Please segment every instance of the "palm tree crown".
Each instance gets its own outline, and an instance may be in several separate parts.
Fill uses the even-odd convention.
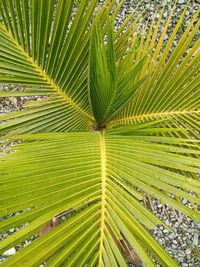
[[[173,8],[160,36],[158,34],[162,16],[156,21],[152,21],[150,28],[139,33],[138,26],[142,17],[131,14],[115,32],[114,19],[123,2],[116,6],[115,0],[107,0],[97,13],[96,10],[97,0],[82,0],[77,8],[74,0],[41,0],[0,0],[0,83],[20,85],[20,90],[0,91],[0,97],[44,96],[40,101],[27,101],[21,110],[1,116],[0,132],[2,145],[6,147],[2,153],[0,171],[0,197],[1,205],[0,212],[4,219],[0,223],[2,232],[14,227],[27,225],[2,241],[0,250],[5,251],[14,246],[43,231],[39,237],[6,261],[2,266],[38,266],[44,261],[49,266],[127,266],[127,257],[137,255],[145,266],[155,266],[154,259],[158,260],[163,266],[179,266],[151,235],[151,230],[159,224],[169,227],[149,210],[142,202],[146,198],[151,204],[151,199],[155,198],[190,217],[196,220],[200,220],[198,209],[200,190],[198,174],[200,169],[199,130],[200,100],[199,77],[199,51],[200,40],[192,41],[200,26],[198,10],[177,44],[174,48],[173,41],[183,21],[187,6],[180,17],[167,43],[163,42],[175,8]],[[57,226],[52,225],[52,220],[60,218],[65,213],[65,220],[57,222]],[[192,204],[192,209],[182,204],[183,198]],[[16,212],[20,213],[16,216],[6,216]]]

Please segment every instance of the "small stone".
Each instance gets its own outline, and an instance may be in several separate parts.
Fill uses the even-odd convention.
[[[176,222],[174,226],[176,228],[180,227],[179,226],[179,222]]]
[[[194,235],[193,241],[193,245],[198,246],[198,234],[196,232]]]
[[[176,236],[174,235],[176,234],[173,233],[169,234],[168,238],[169,237],[171,239],[172,239]]]
[[[178,255],[182,257],[186,256],[184,255],[186,254],[182,251],[179,251]]]
[[[168,11],[164,12],[163,17],[165,17],[165,19],[168,15],[168,12],[166,12]]]
[[[182,248],[186,247],[186,245],[187,244],[183,243],[181,245]]]
[[[5,233],[3,234],[2,235],[3,239],[4,238],[8,237],[8,235],[9,234]]]
[[[167,225],[170,225],[170,223],[168,219],[166,219],[165,222]]]
[[[15,247],[12,248],[6,251],[3,255],[8,256],[12,255],[16,253],[16,251]]]
[[[185,199],[183,199],[182,202],[184,205],[187,204],[187,200]]]
[[[191,13],[187,10],[185,14],[187,16]]]
[[[181,4],[185,4],[185,0],[179,0],[179,2],[177,3]]]
[[[185,252],[187,255],[191,254],[191,249],[189,248],[188,247],[185,251]]]
[[[188,254],[187,257],[188,262],[189,262],[191,258],[191,254]]]
[[[158,19],[160,16],[160,14],[158,13],[154,16]]]

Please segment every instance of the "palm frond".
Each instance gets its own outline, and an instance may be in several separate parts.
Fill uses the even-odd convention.
[[[199,160],[186,154],[200,155],[197,145],[193,140],[164,137],[157,138],[148,134],[156,123],[148,123],[143,125],[122,127],[122,129],[99,133],[95,132],[91,133],[45,134],[21,135],[24,142],[9,149],[11,153],[5,155],[1,167],[1,215],[9,214],[18,211],[30,209],[21,213],[17,216],[9,218],[1,222],[1,227],[4,231],[29,221],[29,224],[2,242],[2,249],[6,250],[10,247],[17,244],[38,232],[44,224],[64,211],[69,210],[72,214],[70,218],[47,234],[34,241],[31,245],[23,249],[8,261],[9,266],[20,266],[24,261],[29,262],[34,266],[54,256],[49,262],[60,264],[67,260],[74,262],[82,259],[82,254],[75,256],[77,248],[83,242],[87,248],[92,238],[95,247],[91,246],[87,251],[89,254],[84,263],[88,262],[90,258],[94,256],[98,248],[98,259],[100,265],[106,264],[106,260],[110,265],[114,259],[115,264],[126,261],[120,255],[120,247],[116,248],[116,241],[125,238],[143,261],[153,266],[151,255],[155,256],[164,265],[177,266],[174,262],[154,240],[147,229],[151,229],[162,222],[139,202],[143,199],[142,191],[170,205],[194,219],[200,219],[198,212],[183,205],[176,198],[184,198],[194,204],[200,204],[199,198],[200,188],[197,180],[181,174],[176,170],[197,173],[200,168]],[[188,192],[193,191],[193,196]],[[89,224],[92,229],[87,229]],[[85,234],[80,236],[84,230]],[[111,249],[112,253],[107,254]],[[13,149],[18,151],[13,153]],[[72,239],[73,243],[69,245]]]
[[[144,79],[139,80],[138,82],[134,82],[137,75],[143,67],[146,57],[142,58],[137,64],[133,65],[133,61],[130,61],[128,53],[118,60],[116,59],[114,39],[114,27],[113,22],[108,21],[107,38],[107,44],[104,40],[105,36],[101,29],[101,25],[97,22],[91,39],[90,60],[89,76],[90,80],[89,87],[89,92],[91,107],[96,121],[100,128],[102,128],[126,106],[133,98],[136,92],[143,82]]]
[[[160,20],[157,22],[155,30],[151,29],[145,43],[143,44],[144,52],[150,55],[139,76],[141,78],[147,75],[147,77],[145,81],[131,103],[110,123],[110,127],[137,121],[144,121],[157,118],[174,117],[177,119],[185,115],[192,117],[193,116],[199,116],[200,111],[199,108],[199,64],[199,47],[200,43],[198,39],[192,43],[192,41],[199,28],[199,22],[197,19],[200,11],[197,11],[175,48],[173,48],[173,42],[179,28],[183,20],[187,5],[165,47],[163,42],[166,32],[169,26],[174,9],[171,12],[171,14],[160,37],[156,43],[154,43],[156,39],[158,30],[160,26]]]
[[[47,101],[38,104],[36,109],[31,108],[31,112],[34,118],[28,116],[29,110],[25,113],[19,111],[19,116],[23,120],[14,119],[13,129],[22,128],[21,132],[26,131],[31,124],[30,132],[38,131],[60,131],[84,129],[89,129],[94,122],[94,119],[90,111],[87,99],[87,71],[85,71],[88,61],[89,41],[92,29],[88,29],[96,5],[96,1],[82,1],[76,13],[73,18],[72,8],[74,0],[68,2],[61,0],[56,4],[51,0],[47,3],[35,1],[31,1],[29,5],[26,1],[22,1],[21,5],[14,1],[0,1],[1,18],[0,25],[0,68],[1,72],[0,79],[0,83],[24,85],[25,88],[23,93],[15,93],[15,95],[44,95],[48,96],[54,94],[56,98],[51,98]],[[115,1],[106,1],[98,15],[100,21],[103,26],[106,18],[105,13],[113,7]],[[4,133],[8,130],[7,124],[0,126]],[[8,93],[1,92],[2,97],[8,96]],[[45,113],[46,118],[46,122],[42,120]],[[70,126],[76,119],[76,125]],[[50,107],[55,100],[53,109]],[[82,27],[78,27],[81,21]],[[22,120],[27,122],[22,124]]]
[[[151,235],[151,230],[161,223],[165,228],[171,229],[155,215],[143,203],[145,196],[157,199],[195,220],[200,221],[200,215],[197,208],[200,203],[200,187],[197,175],[200,171],[199,128],[200,103],[199,84],[199,41],[192,41],[200,25],[198,20],[199,10],[194,16],[175,48],[171,50],[174,39],[183,20],[186,7],[165,47],[164,38],[170,23],[175,7],[172,10],[160,37],[157,36],[161,21],[161,16],[155,26],[153,21],[148,32],[146,28],[140,35],[137,31],[141,15],[132,20],[134,13],[129,16],[118,30],[114,31],[114,19],[123,4],[123,0],[114,11],[115,1],[106,0],[99,12],[95,14],[96,1],[82,0],[74,11],[74,1],[55,0],[41,1],[36,0],[6,1],[0,0],[0,83],[22,85],[21,90],[1,92],[0,97],[39,95],[46,96],[39,101],[30,101],[25,103],[22,110],[1,116],[0,133],[0,142],[7,146],[1,151],[0,180],[0,214],[3,218],[0,223],[0,231],[7,231],[12,228],[19,227],[18,231],[2,241],[0,251],[4,252],[34,236],[34,240],[7,260],[2,266],[37,266],[46,261],[49,266],[127,266],[128,258],[139,257],[145,266],[156,266],[154,259],[164,266],[179,266]],[[192,205],[188,207],[182,203],[183,198]]]

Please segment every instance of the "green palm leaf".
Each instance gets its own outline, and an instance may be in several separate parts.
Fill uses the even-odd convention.
[[[171,229],[143,204],[144,196],[155,198],[195,220],[200,221],[200,215],[196,207],[200,204],[200,184],[196,174],[200,172],[199,149],[199,105],[200,101],[199,80],[199,40],[191,42],[199,27],[198,12],[194,16],[174,50],[170,50],[179,27],[183,21],[185,8],[168,42],[164,47],[164,37],[170,22],[173,10],[161,35],[157,41],[157,35],[161,20],[152,23],[148,32],[141,35],[137,33],[140,16],[133,20],[133,12],[114,33],[114,19],[123,2],[116,7],[114,1],[106,1],[98,13],[94,13],[97,1],[81,0],[78,6],[74,5],[74,1],[0,0],[0,83],[21,85],[20,91],[0,91],[0,97],[44,96],[41,101],[29,101],[25,103],[22,110],[2,115],[0,127],[1,136],[0,141],[6,147],[1,151],[0,182],[0,214],[1,218],[0,227],[2,232],[20,226],[19,230],[1,242],[0,251],[4,252],[34,236],[35,240],[7,260],[2,266],[38,266],[45,261],[48,266],[127,266],[128,258],[139,257],[144,266],[156,266],[154,259],[164,266],[179,266],[151,235],[151,230],[161,223],[165,228]],[[182,204],[183,197],[192,204],[192,208]]]
[[[192,39],[197,33],[200,23],[197,19],[199,11],[196,12],[192,20],[183,34],[180,40],[170,56],[169,60],[166,60],[169,55],[173,42],[175,36],[183,20],[187,5],[177,24],[166,46],[163,48],[163,43],[165,34],[169,26],[172,17],[170,16],[161,35],[156,45],[155,41],[157,33],[157,29],[161,25],[159,20],[154,32],[152,28],[148,35],[151,36],[151,40],[147,39],[143,44],[144,50],[143,54],[149,51],[150,55],[140,75],[141,79],[147,71],[148,75],[141,89],[133,100],[121,113],[116,120],[115,120],[109,124],[112,125],[124,124],[128,122],[150,120],[156,118],[185,116],[184,115],[192,116],[200,113],[199,106],[199,53],[199,39],[195,42],[191,43]],[[187,49],[189,49],[186,56],[183,55]],[[172,10],[170,15],[172,15],[174,10]],[[153,51],[152,49],[154,45],[155,49]]]
[[[101,30],[101,25],[97,22],[93,31],[93,35],[91,39],[90,60],[89,79],[90,77],[89,91],[91,106],[92,111],[93,109],[94,116],[100,128],[103,128],[107,123],[109,121],[119,113],[128,102],[130,102],[139,87],[140,87],[144,80],[143,79],[136,83],[133,82],[138,73],[140,72],[145,61],[145,57],[135,65],[132,64],[133,62],[129,60],[129,54],[118,60],[116,60],[114,39],[114,27],[113,22],[108,22],[107,39],[107,44],[103,43],[105,37]],[[101,107],[98,103],[102,103]]]
[[[82,1],[70,27],[68,31],[68,26],[71,21],[73,2],[60,1],[54,11],[54,0],[43,4],[38,1],[31,1],[31,7],[24,0],[21,7],[14,1],[4,2],[6,1],[0,1],[2,17],[2,21],[0,25],[1,57],[0,69],[1,68],[0,82],[10,84],[22,84],[26,86],[27,93],[31,92],[35,95],[42,94],[46,95],[51,94],[56,94],[55,98],[51,98],[42,105],[39,104],[36,110],[32,109],[31,112],[35,114],[35,118],[23,124],[26,128],[31,122],[31,131],[36,131],[41,130],[52,131],[45,126],[45,120],[40,121],[45,112],[46,119],[54,124],[54,130],[60,131],[69,128],[76,130],[80,128],[84,129],[88,129],[94,120],[89,109],[87,98],[87,73],[85,70],[88,60],[87,59],[89,39],[91,31],[87,31],[97,1]],[[98,13],[102,24],[105,20],[106,2],[105,7]],[[69,122],[74,119],[78,122],[71,128]],[[55,110],[52,108],[52,104],[58,106],[55,118],[54,115]],[[109,4],[109,9],[113,7],[114,1]],[[31,25],[31,32],[27,29],[27,25]],[[82,27],[77,27],[83,19]],[[48,5],[48,11],[44,8]],[[21,16],[25,19],[21,22]],[[51,19],[55,16],[55,22]],[[48,112],[44,110],[48,107]],[[22,114],[22,118],[27,115]],[[62,122],[58,118],[62,118]],[[5,126],[1,126],[3,130]]]
[[[175,266],[175,264],[152,238],[146,229],[151,229],[162,222],[143,206],[140,202],[143,192],[155,197],[181,211],[194,219],[199,219],[200,215],[177,201],[175,197],[183,197],[193,203],[200,203],[199,199],[190,195],[186,190],[191,190],[196,193],[200,194],[200,188],[197,180],[185,176],[162,168],[172,166],[176,169],[197,172],[200,167],[199,160],[185,156],[186,152],[194,155],[200,153],[193,141],[177,140],[177,145],[167,145],[169,138],[162,137],[157,143],[154,138],[145,142],[146,134],[142,136],[139,130],[129,129],[124,136],[111,131],[107,133],[84,133],[23,135],[24,142],[14,148],[18,152],[7,154],[1,165],[1,214],[8,214],[18,210],[24,210],[30,207],[33,208],[1,222],[1,227],[4,231],[26,222],[31,223],[14,234],[3,242],[2,248],[7,249],[38,232],[44,224],[63,211],[68,210],[72,218],[67,220],[52,232],[40,238],[8,260],[9,266],[20,266],[25,262],[34,266],[54,255],[52,262],[60,262],[72,261],[71,254],[76,253],[77,246],[89,242],[91,237],[96,236],[96,250],[91,246],[91,254],[89,258],[93,257],[99,247],[98,255],[100,262],[104,262],[106,257],[111,264],[111,256],[105,248],[106,241],[112,243],[125,237],[142,260],[153,264],[148,255],[146,248],[164,264]],[[87,222],[94,229],[85,236],[80,235],[88,228]],[[176,148],[178,144],[185,145],[191,145],[190,149],[185,148],[181,149]],[[75,246],[70,249],[69,245],[71,238],[77,242]],[[149,128],[144,126],[148,135]],[[174,197],[170,197],[168,193],[173,193]],[[70,235],[61,234],[69,231]],[[116,227],[118,230],[118,234],[114,232]],[[114,255],[116,265],[118,261]]]

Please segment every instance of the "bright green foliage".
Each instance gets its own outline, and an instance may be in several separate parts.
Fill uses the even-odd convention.
[[[182,24],[186,7],[166,45],[164,40],[174,9],[172,11],[160,37],[158,35],[161,18],[142,33],[138,33],[139,16],[133,20],[134,11],[114,33],[114,19],[122,3],[115,7],[115,1],[107,0],[97,14],[95,9],[97,0],[82,0],[78,7],[73,0],[47,0],[43,1],[35,0],[0,0],[0,84],[22,85],[22,90],[0,92],[0,97],[45,96],[42,100],[25,102],[22,110],[1,116],[0,132],[2,144],[8,146],[2,153],[0,171],[0,217],[21,211],[17,216],[7,217],[0,222],[0,227],[2,232],[26,223],[27,225],[1,242],[0,252],[3,252],[40,232],[49,221],[63,213],[67,213],[67,219],[40,237],[8,259],[2,266],[37,266],[46,260],[48,266],[127,266],[127,248],[138,255],[145,266],[156,266],[152,258],[156,258],[163,266],[179,266],[151,235],[151,230],[159,224],[169,227],[141,203],[155,198],[190,217],[200,221],[200,215],[196,208],[200,203],[200,184],[197,175],[200,171],[199,148],[200,94],[199,51],[200,41],[192,42],[200,24],[198,11],[177,44],[173,49],[173,41]],[[192,203],[192,209],[182,204],[182,197]],[[9,146],[14,141],[19,141],[13,146]]]
[[[114,42],[114,24],[108,21],[107,39],[107,44],[104,44],[104,36],[101,30],[101,24],[97,23],[94,25],[95,29],[91,38],[89,73],[90,83],[89,88],[91,107],[93,111],[95,119],[98,125],[98,127],[103,128],[112,118],[117,116],[120,112],[133,97],[136,91],[142,83],[143,79],[136,83],[133,82],[135,78],[141,70],[146,58],[141,60],[136,64],[134,66],[132,61],[128,60],[130,56],[129,53],[118,60],[116,66],[116,60]],[[98,103],[102,103],[101,107]],[[123,73],[121,70],[123,67]]]

